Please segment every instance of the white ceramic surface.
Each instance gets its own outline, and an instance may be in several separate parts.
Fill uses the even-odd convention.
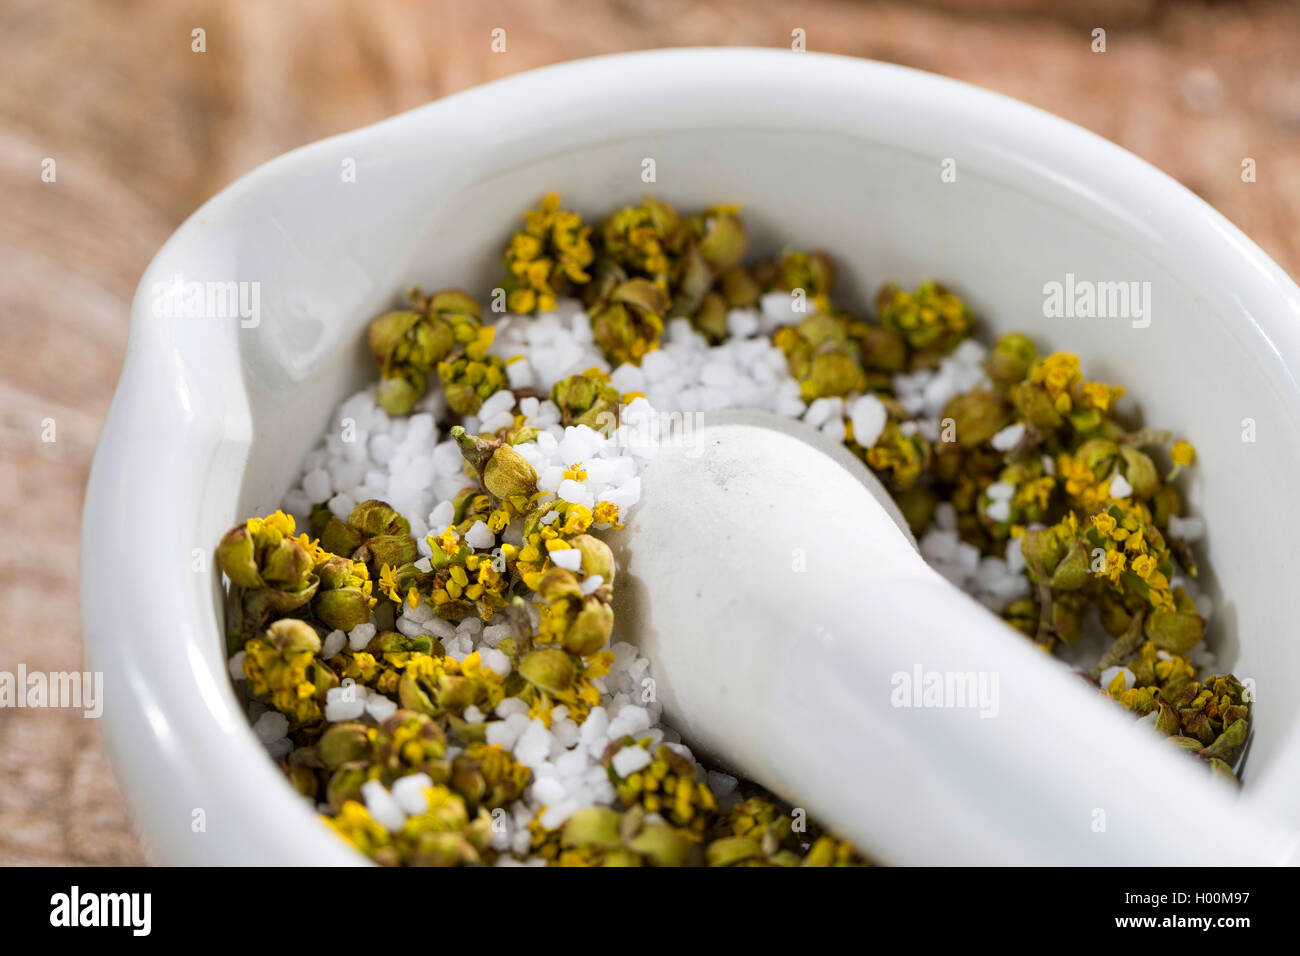
[[[275,507],[340,399],[369,378],[363,325],[410,284],[461,285],[481,294],[500,280],[499,251],[519,212],[552,188],[590,215],[649,191],[685,207],[739,201],[758,254],[780,244],[827,247],[841,267],[839,298],[865,307],[881,282],[939,276],[968,298],[990,332],[1022,329],[1047,344],[1077,351],[1096,378],[1135,383],[1147,419],[1191,437],[1201,453],[1188,495],[1211,529],[1206,542],[1217,608],[1210,642],[1239,676],[1255,678],[1259,693],[1242,809],[1300,830],[1299,651],[1290,629],[1300,615],[1300,593],[1282,577],[1291,551],[1291,476],[1300,474],[1300,290],[1242,234],[1188,191],[1126,152],[1058,119],[985,91],[902,68],[817,54],[730,49],[629,54],[557,66],[503,80],[278,158],[223,191],[182,226],[150,265],[135,299],[126,364],[95,461],[84,514],[82,603],[89,666],[105,671],[105,727],[122,787],[155,857],[173,863],[340,863],[354,860],[293,794],[257,744],[229,686],[222,648],[217,576],[193,564],[236,519]],[[1044,318],[1042,286],[1069,274],[1096,281],[1151,281],[1154,320],[1142,330],[1123,320]],[[188,280],[260,282],[261,324],[250,330],[235,319],[159,319],[153,315],[153,289],[180,273]],[[645,158],[655,159],[656,184],[640,180]],[[944,159],[956,160],[956,182],[939,178]],[[1255,421],[1256,442],[1241,441],[1245,418]],[[207,832],[193,832],[195,809],[205,810]],[[870,753],[851,771],[871,780]],[[354,161],[356,182],[339,175]]]

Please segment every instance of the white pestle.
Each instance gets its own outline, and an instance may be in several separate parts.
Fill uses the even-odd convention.
[[[636,643],[648,657],[666,720],[694,747],[773,791],[882,860],[894,864],[1214,865],[1286,862],[1295,856],[1296,837],[1257,818],[1228,784],[1211,778],[1206,767],[1158,737],[926,565],[889,494],[849,451],[809,427],[761,411],[707,414],[701,427],[664,436],[642,470],[642,497],[625,528],[609,537],[618,563],[615,638]],[[923,689],[905,687],[919,675],[968,675],[984,681],[983,706],[919,706]]]

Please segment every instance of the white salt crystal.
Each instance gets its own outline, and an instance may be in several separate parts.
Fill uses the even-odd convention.
[[[328,660],[333,657],[341,651],[347,642],[347,635],[343,630],[335,629],[328,634],[322,642],[322,647],[321,654],[323,659]]]
[[[328,473],[323,468],[317,468],[304,475],[303,482],[303,490],[313,504],[328,500],[333,490]]]
[[[513,747],[517,738],[516,730],[505,720],[486,723],[485,738],[488,744],[498,746],[508,750]]]
[[[525,714],[529,709],[529,705],[524,701],[516,697],[506,697],[496,706],[495,713],[504,720],[515,714]]]
[[[423,813],[428,809],[428,801],[425,791],[433,787],[433,781],[426,773],[418,772],[399,778],[392,785],[391,796],[394,802],[408,815],[415,815]]]
[[[1018,423],[1006,427],[995,434],[990,440],[992,447],[999,451],[1011,451],[1021,440],[1026,430],[1026,425]]]
[[[382,723],[394,714],[398,708],[396,703],[382,694],[376,693],[366,695],[365,706],[365,712],[378,723]]]
[[[887,422],[888,414],[882,401],[873,394],[860,396],[852,405],[850,411],[850,418],[854,433],[854,441],[864,447],[870,447],[877,441]]]
[[[404,825],[407,815],[380,781],[373,780],[362,784],[360,790],[367,809],[376,821],[390,831],[398,830]]]
[[[465,534],[465,542],[472,548],[479,550],[490,549],[495,543],[495,535],[481,519],[473,524]]]
[[[581,551],[576,548],[568,548],[551,551],[549,555],[552,561],[556,566],[576,573],[581,565]]]
[[[627,746],[616,753],[612,759],[612,767],[619,776],[625,778],[648,765],[653,761],[649,751],[639,746]]]
[[[993,520],[999,522],[1004,522],[1009,520],[1011,516],[1010,507],[1010,502],[1004,499],[1002,500],[994,500],[986,509],[987,516]]]
[[[504,677],[510,673],[511,667],[509,659],[503,652],[492,648],[488,648],[481,651],[481,657],[483,666]]]
[[[374,624],[368,622],[356,626],[353,630],[349,632],[349,643],[352,650],[357,651],[363,650],[374,637],[377,629]]]
[[[259,740],[265,744],[278,740],[286,736],[289,726],[289,722],[286,716],[277,711],[269,710],[258,718],[254,724],[253,729]]]
[[[986,493],[988,497],[995,501],[1010,500],[1014,495],[1017,488],[1014,484],[1007,482],[997,482],[988,486]]]

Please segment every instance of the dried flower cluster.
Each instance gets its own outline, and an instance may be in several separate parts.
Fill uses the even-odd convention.
[[[621,520],[617,503],[580,504],[539,489],[539,476],[519,447],[539,439],[516,402],[508,426],[473,435],[459,424],[507,384],[506,363],[489,352],[494,332],[474,297],[455,289],[427,296],[414,289],[410,309],[380,315],[370,324],[369,344],[379,367],[378,404],[391,415],[407,415],[435,381],[441,389],[466,478],[448,526],[432,529],[424,559],[408,519],[379,499],[359,502],[344,518],[317,501],[305,533],[284,513],[249,519],[223,536],[216,557],[230,584],[229,636],[252,695],[287,719],[292,746],[281,762],[296,788],[320,807],[330,826],[360,851],[383,865],[452,865],[496,862],[504,853],[491,839],[500,813],[534,782],[509,749],[486,742],[481,718],[513,697],[532,719],[581,723],[601,700],[600,680],[610,671],[615,559],[599,534]],[[875,320],[850,315],[833,302],[834,264],[825,253],[789,251],[749,269],[742,265],[747,240],[735,207],[717,206],[690,217],[653,198],[615,211],[593,229],[551,195],[530,213],[504,253],[508,307],[518,314],[554,309],[559,295],[582,298],[596,345],[611,365],[636,364],[659,347],[666,321],[681,316],[712,342],[727,338],[727,314],[775,291],[790,294],[796,318],[772,334],[805,401],[875,395],[886,418],[872,437],[845,432],[845,443],[888,485],[917,533],[928,527],[941,501],[955,509],[959,537],[985,555],[1002,554],[1017,540],[1033,591],[1001,609],[1006,620],[1048,652],[1077,642],[1092,611],[1114,642],[1092,673],[1103,692],[1229,777],[1249,733],[1249,697],[1235,677],[1199,675],[1185,655],[1201,641],[1206,623],[1174,578],[1198,573],[1189,545],[1169,531],[1183,504],[1172,480],[1195,454],[1167,433],[1125,427],[1115,415],[1122,387],[1085,379],[1075,355],[1041,354],[1023,334],[1003,335],[986,362],[987,386],[956,395],[943,411],[943,433],[928,438],[894,392],[895,376],[936,366],[975,330],[973,314],[955,294],[930,281],[909,292],[888,285],[879,295]],[[581,808],[557,828],[531,820],[528,856],[559,865],[853,866],[864,862],[853,848],[752,787],[723,805],[694,760],[665,744],[630,734],[610,746],[602,761],[618,805]],[[401,634],[392,624],[403,608],[429,607],[439,621],[477,619],[510,629],[495,646],[510,666],[491,667],[477,651],[457,661],[432,634]],[[608,433],[631,394],[620,394],[604,371],[594,369],[559,381],[549,393],[562,422]],[[323,706],[330,694],[359,687],[395,703],[387,719],[326,720]],[[365,796],[376,783],[415,806],[395,828],[378,821]],[[326,634],[374,625],[369,642],[324,648]],[[503,541],[489,552],[467,541],[480,523]],[[644,748],[633,770],[618,755]],[[583,481],[584,465],[576,461],[564,477]]]

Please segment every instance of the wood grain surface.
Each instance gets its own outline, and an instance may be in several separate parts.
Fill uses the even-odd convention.
[[[186,215],[223,185],[289,148],[375,120],[483,81],[548,63],[623,50],[713,44],[789,47],[792,29],[805,30],[808,48],[887,60],[965,79],[1055,112],[1127,147],[1203,195],[1296,276],[1300,263],[1300,7],[1280,2],[1215,3],[1150,0],[938,0],[916,4],[813,0],[605,0],[415,2],[363,0],[176,0],[100,2],[4,0],[0,4],[0,188],[0,595],[0,670],[78,670],[82,664],[76,589],[81,575],[111,577],[125,568],[78,568],[80,508],[91,455],[123,358],[129,300],[149,258]],[[0,864],[135,864],[144,861],[118,793],[96,722],[61,710],[0,710]],[[1091,52],[1091,30],[1107,30],[1106,53]],[[1241,182],[1244,157],[1257,160],[1257,182]],[[506,30],[506,52],[490,52],[491,30]],[[197,28],[205,31],[206,52],[190,49]],[[41,179],[46,159],[55,160],[55,181]],[[55,422],[55,442],[41,438],[49,418]]]

